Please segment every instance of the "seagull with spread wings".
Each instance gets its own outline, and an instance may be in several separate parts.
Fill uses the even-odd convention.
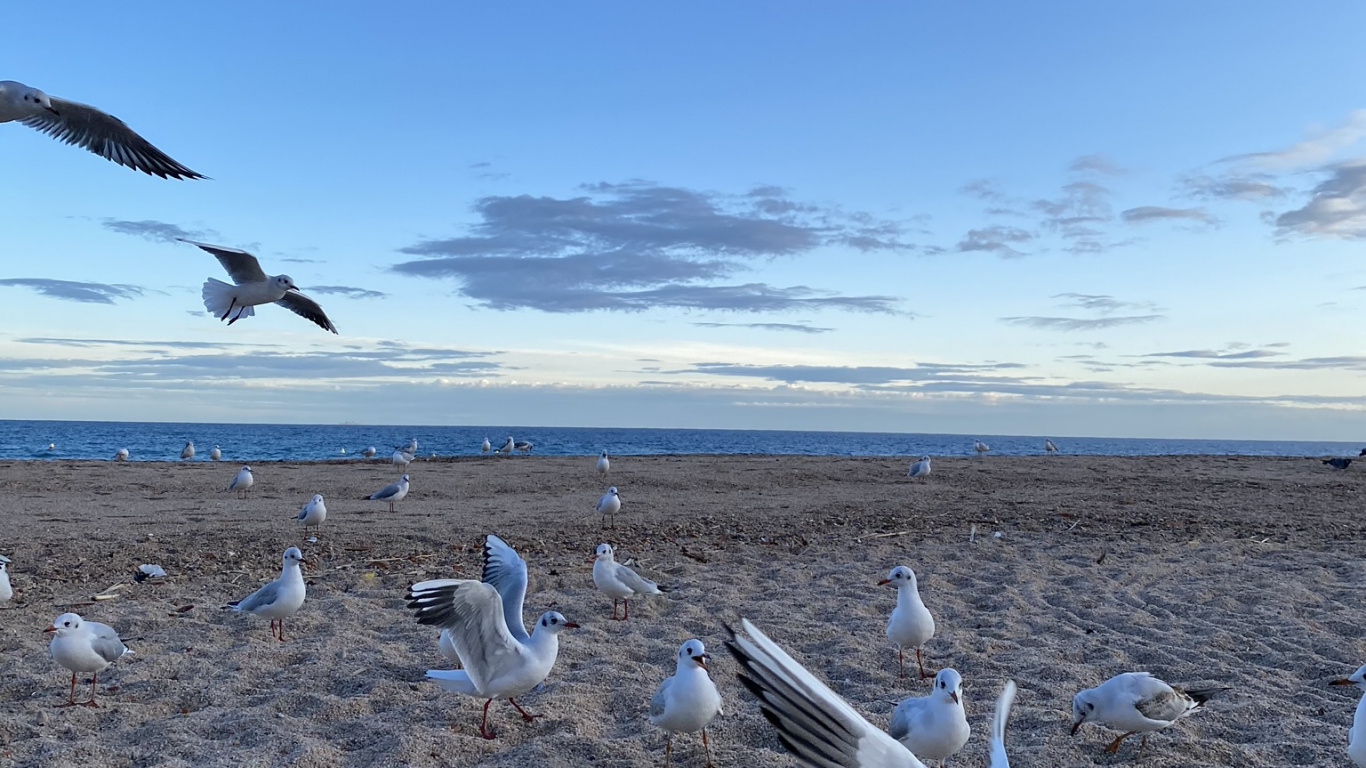
[[[235,285],[210,278],[203,285],[202,295],[206,309],[216,317],[230,325],[243,318],[254,316],[254,307],[262,304],[275,303],[336,334],[337,330],[318,303],[301,293],[290,277],[286,275],[268,276],[262,269],[257,258],[246,251],[185,240],[181,240],[213,254],[232,278]]]

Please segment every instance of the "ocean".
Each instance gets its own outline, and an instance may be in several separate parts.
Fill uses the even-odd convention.
[[[0,459],[111,459],[118,448],[127,448],[133,461],[177,461],[185,442],[194,441],[198,460],[206,460],[213,445],[220,445],[224,461],[315,460],[358,458],[362,449],[373,445],[385,459],[394,448],[416,437],[420,456],[477,455],[486,436],[496,449],[509,436],[534,443],[533,454],[594,456],[604,449],[613,455],[677,454],[787,454],[849,456],[972,456],[975,439],[991,445],[991,455],[1042,455],[1045,436],[1023,436],[752,430],[586,428],[511,426],[410,426],[222,424],[0,420]],[[1203,455],[1296,456],[1357,456],[1363,444],[1334,442],[1065,437],[1050,436],[1064,454],[1128,456]]]

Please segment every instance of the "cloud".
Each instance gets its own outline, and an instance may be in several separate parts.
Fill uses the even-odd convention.
[[[1093,318],[1079,318],[1035,316],[1000,317],[1001,322],[1040,329],[1071,332],[1098,330],[1127,325],[1142,324],[1164,319],[1166,315],[1156,314]]]
[[[1208,175],[1195,174],[1182,177],[1179,182],[1189,195],[1205,199],[1230,199],[1257,202],[1272,198],[1284,197],[1288,192],[1285,188],[1275,183],[1275,177],[1267,174],[1231,174],[1217,177]]]
[[[1016,257],[1026,255],[1012,246],[1028,242],[1034,238],[1033,234],[1026,230],[1007,226],[993,226],[985,228],[970,230],[967,234],[956,246],[958,252],[974,252],[979,251],[995,253],[1003,257]]]
[[[329,286],[309,286],[308,293],[313,294],[328,295],[333,294],[355,299],[385,298],[388,294],[378,291],[346,286]]]
[[[1312,190],[1311,198],[1303,207],[1283,213],[1275,218],[1277,236],[1300,235],[1310,237],[1331,237],[1347,239],[1366,239],[1366,158],[1350,162],[1337,164],[1320,170],[1329,176]]]
[[[205,342],[160,340],[155,341],[97,339],[62,338],[56,337],[25,337],[16,339],[19,343],[62,346],[83,348],[105,346],[194,349],[229,349],[237,347],[275,347],[283,345],[261,344],[250,344],[235,342]]]
[[[835,383],[863,385],[964,378],[976,378],[995,371],[1022,369],[1023,365],[1014,363],[966,364],[938,364],[926,363],[911,367],[867,366],[771,365],[766,366],[712,362],[695,363],[691,369],[672,371],[667,373],[699,373],[713,375],[759,378],[791,384],[804,383]]]
[[[1108,156],[1100,154],[1091,154],[1078,157],[1069,165],[1069,171],[1076,173],[1094,173],[1113,176],[1125,175],[1129,172],[1117,164]]]
[[[1366,136],[1366,108],[1351,111],[1342,125],[1322,132],[1318,135],[1280,150],[1242,154],[1223,158],[1219,163],[1248,164],[1275,170],[1291,170],[1325,162],[1340,150],[1350,147]]]
[[[1060,305],[1074,307],[1089,311],[1109,314],[1121,309],[1132,308],[1139,308],[1154,309],[1155,305],[1150,302],[1132,302],[1118,300],[1109,295],[1098,295],[1069,292],[1054,295],[1050,298],[1058,298],[1070,300]]]
[[[117,233],[140,237],[155,242],[175,242],[182,239],[189,240],[219,239],[218,233],[211,229],[194,230],[186,229],[174,224],[153,220],[131,221],[127,220],[105,219],[102,224],[103,228]]]
[[[777,323],[732,323],[710,322],[694,322],[695,326],[708,328],[737,327],[776,331],[799,332],[809,334],[818,334],[833,331],[833,328],[812,326],[803,324]]]
[[[1209,224],[1213,223],[1214,219],[1203,208],[1173,208],[1154,206],[1142,206],[1125,210],[1121,214],[1121,218],[1127,223],[1136,224],[1167,220],[1191,220]]]
[[[804,255],[824,246],[846,246],[862,251],[908,251],[902,223],[795,201],[777,187],[759,187],[742,196],[728,196],[634,181],[588,185],[580,197],[493,196],[480,199],[473,208],[480,218],[463,236],[420,241],[400,250],[421,259],[396,264],[390,269],[404,275],[457,281],[461,293],[485,307],[508,310],[528,308],[550,312],[639,311],[660,307],[756,312],[830,308],[891,313],[897,300],[889,296],[842,296],[806,286],[778,287],[759,282],[727,283],[757,260]]]
[[[997,201],[1005,199],[1005,195],[1001,191],[997,182],[991,179],[975,179],[960,187],[959,192],[969,196],[988,201]]]
[[[1172,357],[1183,358],[1190,358],[1206,360],[1236,360],[1255,359],[1279,356],[1284,356],[1284,352],[1276,352],[1264,349],[1258,349],[1233,352],[1223,352],[1212,350],[1188,350],[1145,354],[1141,357],[1152,358]]]
[[[134,285],[64,281],[66,280],[31,278],[0,279],[0,286],[28,287],[47,297],[78,302],[91,303],[113,304],[115,299],[128,299],[143,295],[144,289]]]

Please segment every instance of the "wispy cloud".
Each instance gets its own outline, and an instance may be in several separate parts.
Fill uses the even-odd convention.
[[[1321,172],[1329,176],[1314,188],[1308,202],[1300,208],[1283,213],[1275,218],[1277,236],[1297,235],[1311,237],[1328,237],[1350,239],[1366,239],[1366,158],[1323,168]]]
[[[826,333],[834,330],[834,328],[813,326],[803,324],[781,323],[732,323],[710,322],[694,322],[694,326],[709,328],[738,327],[772,331],[795,332],[810,334],[817,334]]]
[[[1023,365],[1014,363],[962,364],[922,364],[911,367],[867,366],[771,365],[753,365],[711,362],[695,363],[692,368],[667,373],[700,373],[712,375],[756,378],[792,384],[803,383],[836,383],[862,385],[953,379],[964,377],[978,377],[996,372],[1023,369]]]
[[[1284,197],[1287,193],[1287,189],[1276,182],[1276,177],[1269,174],[1248,173],[1217,176],[1202,174],[1193,174],[1184,176],[1177,182],[1189,196],[1205,199],[1222,200],[1226,199],[1259,202],[1272,198]]]
[[[1093,173],[1102,175],[1117,176],[1127,175],[1128,171],[1120,166],[1109,156],[1101,154],[1089,154],[1077,158],[1069,165],[1069,170],[1075,173]]]
[[[388,294],[378,291],[346,286],[339,286],[326,285],[322,286],[308,286],[308,293],[324,295],[341,295],[348,298],[357,299],[385,298]]]
[[[116,299],[130,299],[144,295],[145,289],[138,286],[122,284],[110,284],[37,278],[10,278],[0,280],[0,286],[8,286],[29,288],[47,297],[64,300],[87,303],[113,304]]]
[[[1224,352],[1213,350],[1189,350],[1153,353],[1149,353],[1142,356],[1149,358],[1191,358],[1203,360],[1245,360],[1282,356],[1286,353],[1263,349],[1255,349],[1242,351]]]
[[[957,245],[956,250],[960,252],[991,252],[1004,257],[1017,257],[1026,255],[1014,247],[1034,239],[1034,234],[1021,228],[1005,226],[992,226],[986,228],[970,230],[967,234]]]
[[[189,229],[170,223],[152,220],[131,221],[127,220],[105,219],[102,224],[103,228],[117,233],[139,237],[156,242],[175,242],[182,239],[191,240],[220,239],[219,234],[211,229]]]
[[[1342,125],[1321,132],[1317,135],[1280,150],[1247,153],[1223,158],[1219,163],[1244,164],[1275,170],[1291,170],[1324,163],[1340,151],[1353,146],[1366,135],[1366,109],[1357,109],[1349,114]]]
[[[487,307],[508,310],[528,308],[550,312],[639,311],[660,307],[758,312],[823,309],[895,313],[897,298],[883,295],[845,296],[807,286],[778,287],[758,282],[728,282],[757,259],[800,256],[823,246],[844,246],[863,251],[905,251],[914,247],[904,240],[904,224],[796,201],[775,187],[760,187],[742,196],[727,196],[636,181],[619,184],[600,183],[585,187],[585,195],[573,198],[520,196],[483,198],[473,207],[480,219],[465,236],[417,242],[400,251],[421,258],[391,267],[401,275],[456,280],[462,294]]]
[[[1160,221],[1180,220],[1195,221],[1207,224],[1213,223],[1214,219],[1202,208],[1173,208],[1157,206],[1141,206],[1124,210],[1120,216],[1126,223],[1139,224]]]
[[[1035,316],[1024,316],[1002,317],[1000,322],[1045,330],[1066,331],[1086,331],[1099,330],[1122,326],[1149,323],[1164,319],[1165,315],[1157,314],[1117,316],[1095,318],[1082,318]]]
[[[1121,301],[1110,295],[1085,294],[1072,292],[1066,293],[1056,294],[1051,298],[1060,299],[1067,299],[1060,306],[1072,307],[1105,314],[1109,314],[1119,310],[1136,308],[1153,310],[1157,306],[1151,302]]]

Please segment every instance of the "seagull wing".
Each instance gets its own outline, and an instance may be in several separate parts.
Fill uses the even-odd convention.
[[[649,719],[653,722],[660,718],[666,713],[669,691],[674,681],[674,677],[670,676],[661,682],[652,697],[649,708]]]
[[[254,612],[276,602],[281,588],[280,579],[277,578],[263,586],[243,599],[228,605],[240,612]]]
[[[512,636],[523,642],[530,640],[523,622],[523,607],[528,581],[526,562],[518,555],[514,549],[498,536],[490,534],[486,537],[484,551],[484,565],[481,580],[495,589],[501,598],[506,625]]]
[[[479,692],[485,691],[488,683],[516,669],[522,662],[527,650],[509,631],[503,616],[502,602],[496,589],[491,585],[470,580],[447,580],[424,581],[411,586],[406,596],[419,624],[440,626],[450,631],[450,639],[471,681]]]
[[[268,281],[268,277],[262,269],[257,258],[246,251],[182,239],[182,241],[198,247],[214,255],[236,284]]]
[[[395,496],[399,491],[401,483],[397,482],[388,485],[372,494],[367,498],[370,500],[384,500]]]
[[[750,637],[740,637],[732,629],[726,646],[745,670],[739,679],[759,700],[765,716],[775,727],[784,746],[806,764],[818,768],[925,768],[924,764],[900,743],[872,725],[743,617],[740,628]]]
[[[658,585],[654,582],[644,578],[627,566],[616,563],[616,576],[620,582],[637,594],[659,594]]]
[[[86,622],[92,633],[91,647],[103,660],[112,663],[129,651],[111,626],[96,622]]]
[[[335,326],[316,301],[297,291],[291,290],[275,303],[335,334],[339,333]]]
[[[1016,685],[1012,680],[1008,680],[1005,685],[1001,694],[997,701],[990,731],[989,744],[990,757],[989,768],[1009,768],[1008,760],[1004,742],[1007,722],[1009,718],[1016,692]]]
[[[202,179],[206,177],[189,169],[162,152],[119,119],[89,105],[52,97],[51,102],[56,114],[45,110],[24,119],[23,123],[65,143],[80,146],[100,156],[126,167],[163,178],[182,179]]]

